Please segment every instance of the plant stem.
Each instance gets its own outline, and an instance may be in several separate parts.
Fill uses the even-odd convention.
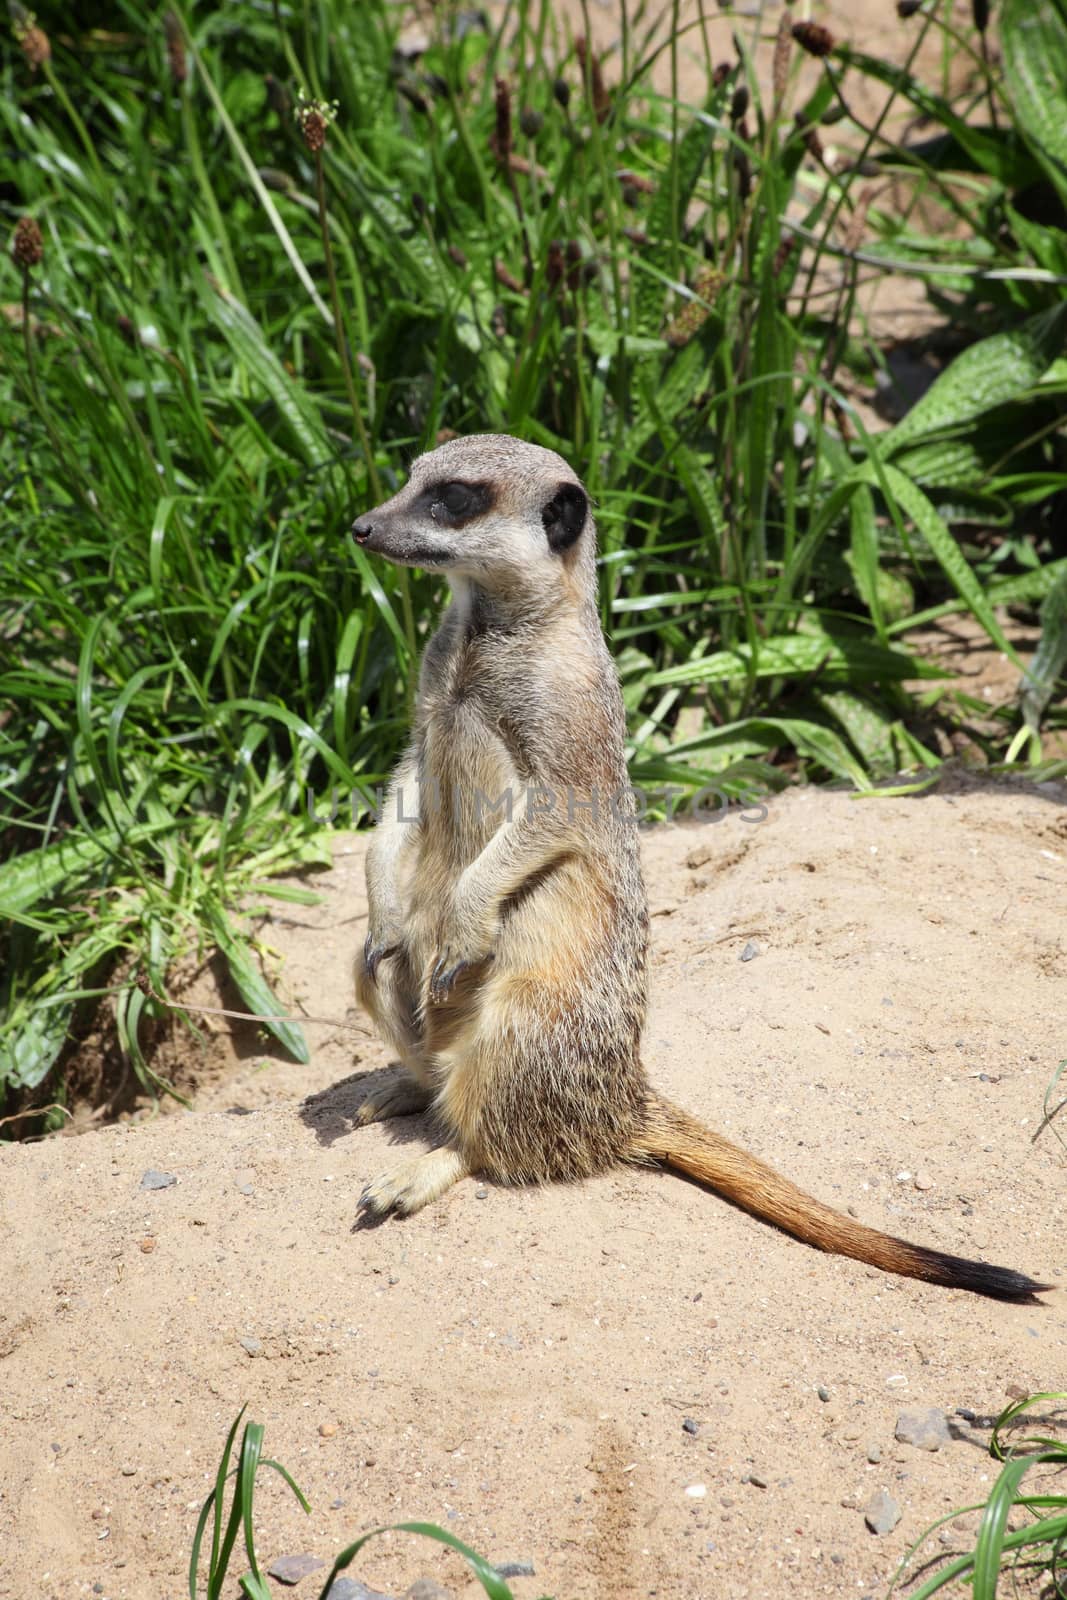
[[[43,70],[52,91],[63,108],[74,128],[92,166],[99,190],[102,199],[108,191],[103,172],[93,143],[82,119],[75,109],[50,61],[43,63]]]
[[[315,152],[316,185],[320,226],[325,257],[336,344],[341,365],[347,394],[364,458],[369,485],[376,501],[381,499],[381,487],[375,464],[371,441],[365,421],[349,354],[330,239],[326,205],[324,166],[321,150]]]
[[[336,342],[347,394],[364,458],[368,481],[375,504],[382,500],[382,489],[375,462],[373,445],[363,413],[352,364],[350,360],[330,238],[326,204],[324,164],[321,149],[315,152],[316,184],[320,226],[325,257]],[[405,636],[412,657],[418,654],[408,571],[400,568],[398,577]]]
[[[46,429],[57,463],[66,463],[69,459],[69,455],[55,430],[38,381],[30,304],[30,270],[24,267],[22,271],[22,330],[28,382],[32,401]],[[75,496],[81,505],[99,517],[100,511],[92,493],[86,490],[74,472],[66,473]]]

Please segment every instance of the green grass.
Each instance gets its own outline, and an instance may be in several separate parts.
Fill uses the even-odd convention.
[[[785,77],[761,104],[749,52],[781,16],[738,20],[737,53],[697,107],[668,91],[696,34],[654,46],[640,5],[603,68],[607,105],[550,9],[515,3],[497,35],[463,23],[456,3],[434,7],[427,50],[414,62],[394,55],[396,8],[329,0],[166,9],[124,0],[105,29],[68,7],[41,14],[52,58],[31,69],[33,37],[6,43],[0,98],[5,232],[29,214],[44,237],[40,264],[0,263],[0,614],[0,742],[6,863],[0,867],[0,908],[10,919],[3,965],[0,1093],[11,1107],[63,1101],[64,1045],[92,996],[108,991],[122,1048],[143,1082],[153,1082],[147,1030],[169,967],[182,952],[221,947],[251,1011],[275,1010],[239,912],[276,872],[323,856],[323,834],[306,815],[306,793],[379,786],[404,739],[415,659],[442,598],[431,578],[374,567],[348,539],[348,526],[442,431],[510,430],[566,453],[597,499],[604,620],[623,675],[635,782],[691,793],[710,780],[733,795],[802,778],[844,780],[865,791],[891,773],[937,770],[933,728],[989,709],[943,691],[906,640],[915,622],[962,610],[1017,664],[999,619],[1008,605],[1045,628],[1018,702],[975,734],[989,759],[1049,772],[1041,740],[1067,724],[1059,698],[1067,655],[1067,308],[1067,166],[1061,110],[1067,79],[1066,0],[1005,0],[1000,13],[1007,72],[990,72],[975,30],[944,42],[974,58],[975,89],[954,103],[910,73],[920,39],[955,15],[939,0],[908,22],[909,66],[893,69],[842,44],[823,60],[806,100],[794,88],[804,51],[783,36]],[[885,269],[921,278],[959,355],[904,421],[871,432],[846,398],[885,362],[856,308],[859,275]],[[848,121],[849,86],[860,73],[890,82],[931,133],[905,150]],[[321,156],[308,151],[293,113],[301,98],[336,108]],[[857,160],[830,170],[817,141],[822,118]],[[956,225],[934,239],[915,220],[935,196]],[[866,194],[879,171],[893,174],[903,206]],[[288,1049],[307,1053],[300,1030],[277,1025]]]
[[[908,1589],[909,1600],[926,1600],[948,1586],[964,1587],[974,1600],[996,1600],[997,1594],[1032,1594],[1046,1600],[1059,1600],[1067,1591],[1067,1443],[1062,1436],[1032,1435],[1007,1443],[1005,1431],[1030,1422],[1063,1430],[1067,1392],[1036,1394],[1007,1408],[996,1421],[990,1445],[991,1456],[1004,1464],[984,1506],[957,1508],[932,1527],[910,1551],[892,1583],[889,1594],[897,1593],[909,1566],[930,1534],[965,1511],[982,1510],[975,1548],[964,1555],[945,1560],[916,1587]],[[1035,1406],[1043,1407],[1040,1416],[1028,1416]]]
[[[261,1571],[255,1542],[254,1503],[256,1474],[268,1468],[280,1474],[306,1513],[311,1507],[287,1470],[279,1462],[262,1457],[264,1425],[252,1422],[245,1424],[239,1448],[234,1444],[245,1410],[243,1406],[229,1431],[212,1490],[206,1498],[198,1520],[191,1551],[188,1576],[189,1600],[217,1600],[226,1592],[230,1561],[240,1536],[251,1569],[237,1581],[246,1600],[272,1600],[274,1592]],[[339,1552],[319,1592],[319,1600],[326,1600],[335,1578],[349,1567],[368,1542],[386,1531],[412,1533],[451,1548],[463,1558],[490,1600],[513,1600],[513,1592],[488,1561],[457,1538],[434,1523],[406,1522],[370,1530]],[[226,1509],[227,1481],[233,1477],[228,1513]],[[199,1587],[200,1566],[206,1567],[204,1588]],[[210,1522],[211,1544],[205,1549],[204,1539]]]

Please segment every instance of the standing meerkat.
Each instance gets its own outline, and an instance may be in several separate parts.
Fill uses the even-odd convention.
[[[507,1184],[579,1179],[623,1163],[664,1162],[811,1245],[902,1274],[1006,1299],[1027,1300],[1043,1288],[1025,1275],[907,1243],[843,1217],[654,1092],[639,1057],[647,1000],[648,915],[624,753],[625,722],[620,688],[597,615],[594,525],[585,490],[564,460],[549,450],[499,434],[454,439],[415,461],[406,488],[353,524],[357,544],[397,564],[442,572],[452,598],[423,655],[411,741],[393,777],[367,856],[369,929],[357,972],[357,995],[400,1060],[357,1112],[361,1123],[431,1109],[442,1139],[437,1147],[399,1163],[366,1186],[361,1204],[371,1216],[412,1213],[475,1171]]]

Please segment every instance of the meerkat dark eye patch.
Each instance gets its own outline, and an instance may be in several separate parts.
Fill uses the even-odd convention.
[[[558,486],[555,494],[542,508],[542,520],[545,527],[550,548],[557,553],[572,546],[579,538],[586,521],[588,505],[587,497],[581,487],[576,484],[565,483]]]
[[[493,486],[488,483],[471,483],[454,480],[446,480],[428,486],[419,497],[419,507],[434,521],[443,526],[460,527],[491,509],[496,498]]]

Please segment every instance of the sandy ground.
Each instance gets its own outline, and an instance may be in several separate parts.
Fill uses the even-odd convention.
[[[357,1229],[358,1192],[403,1143],[427,1136],[420,1120],[353,1130],[363,1076],[385,1064],[383,1051],[352,1009],[351,961],[365,928],[361,836],[340,835],[315,908],[281,905],[260,933],[285,1003],[352,1024],[309,1028],[311,1066],[286,1063],[254,1029],[206,1025],[194,1107],[0,1153],[0,1597],[179,1600],[193,1528],[231,1421],[244,1402],[313,1504],[306,1519],[275,1479],[263,1481],[257,1510],[261,1558],[309,1551],[325,1559],[363,1528],[404,1517],[436,1520],[498,1562],[531,1562],[535,1575],[511,1580],[517,1599],[765,1600],[881,1596],[899,1559],[928,1523],[989,1490],[988,1419],[1019,1394],[1062,1386],[1067,1375],[1067,1154],[1052,1125],[1038,1136],[1045,1088],[1067,1048],[1067,789],[998,786],[960,775],[920,799],[856,801],[836,792],[794,791],[769,803],[766,819],[656,829],[644,838],[654,923],[653,1005],[644,1048],[657,1085],[835,1205],[920,1242],[1021,1267],[1057,1286],[1041,1308],[1005,1306],[900,1280],[809,1250],[669,1174],[624,1171],[580,1187],[511,1192],[467,1181],[413,1220]],[[465,1598],[474,1593],[457,1558],[405,1536],[372,1544],[357,1572],[390,1595],[428,1573]],[[837,0],[809,11],[863,48],[902,61],[908,37],[889,0]],[[947,1412],[952,1438],[934,1453],[894,1440],[897,1416],[916,1407]],[[907,332],[907,284],[869,303],[891,337]],[[879,1489],[898,1502],[900,1523],[884,1536],[867,1531],[863,1510]],[[953,1519],[930,1548],[940,1556],[971,1544],[976,1517]],[[712,55],[721,60],[746,8],[711,15]],[[592,6],[594,36],[610,45],[615,7]],[[189,991],[207,1005],[220,997],[210,969]],[[683,57],[683,91],[699,96],[699,61]],[[164,1190],[141,1187],[151,1168],[177,1179]],[[920,66],[929,79],[943,64],[933,45]]]
[[[765,820],[662,827],[644,838],[654,935],[653,1000],[645,1056],[658,1086],[840,1208],[920,1242],[1021,1267],[1057,1286],[1042,1307],[1002,1305],[897,1279],[800,1245],[668,1173],[623,1171],[576,1188],[509,1191],[467,1180],[417,1217],[364,1232],[355,1226],[360,1186],[426,1130],[419,1119],[353,1130],[362,1077],[385,1059],[367,1030],[308,1027],[314,1059],[306,1069],[271,1058],[253,1032],[211,1035],[197,1107],[0,1154],[0,1429],[0,1596],[178,1600],[194,1523],[230,1422],[244,1401],[312,1501],[308,1519],[271,1480],[259,1500],[260,1554],[331,1553],[362,1528],[405,1517],[437,1520],[495,1560],[532,1562],[536,1575],[512,1580],[520,1599],[654,1596],[698,1599],[880,1595],[899,1558],[930,1520],[983,1497],[995,1471],[984,1451],[989,1434],[954,1411],[990,1416],[1020,1393],[1062,1386],[1067,1370],[1066,1154],[1053,1126],[1038,1136],[1044,1091],[1066,1045],[1067,789],[998,786],[960,775],[924,798],[855,801],[841,793],[797,789],[769,802]],[[282,905],[263,933],[286,1002],[338,1018],[351,1009],[350,961],[364,934],[363,836],[341,835],[316,908]],[[359,1576],[392,1595],[424,1573],[470,1595],[458,1558],[405,1536],[371,1546]],[[953,1438],[934,1454],[893,1440],[899,1412],[929,1406],[949,1413]],[[866,1530],[863,1507],[882,1488],[901,1506],[899,1526],[881,1537]],[[967,1543],[974,1516],[949,1524],[938,1553]],[[166,1190],[141,1187],[149,1168],[177,1178]]]

